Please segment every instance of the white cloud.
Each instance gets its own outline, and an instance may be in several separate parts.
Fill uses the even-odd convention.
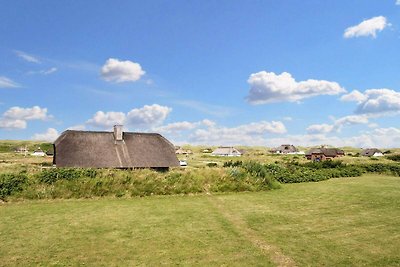
[[[21,51],[16,50],[14,51],[17,56],[24,60],[28,62],[35,63],[41,63],[39,59],[38,58],[34,56]]]
[[[38,133],[33,135],[32,140],[43,141],[53,142],[54,141],[58,138],[59,134],[57,130],[53,128],[48,128],[46,132],[44,133]]]
[[[0,88],[15,88],[20,86],[15,82],[8,78],[4,76],[0,76]]]
[[[119,83],[124,82],[133,82],[139,80],[145,73],[140,64],[130,61],[121,61],[117,59],[111,58],[106,61],[106,62],[101,69],[101,77],[106,81]]]
[[[313,134],[328,133],[332,132],[334,129],[334,125],[326,124],[315,124],[311,125],[306,129],[309,134]]]
[[[1,118],[0,119],[0,129],[7,129],[11,130],[12,129],[25,129],[27,126],[27,122],[24,120],[12,120]]]
[[[284,72],[281,74],[276,74],[272,72],[261,71],[261,72],[251,74],[248,80],[250,86],[250,90],[247,99],[251,104],[261,104],[286,101],[291,102],[299,101],[305,98],[321,95],[336,95],[347,91],[337,83],[323,80],[315,80],[311,79],[304,81],[297,82],[291,75],[290,73]]]
[[[395,91],[390,89],[369,89],[364,92],[364,98],[359,104],[356,110],[356,113],[363,114],[374,114],[394,112],[400,112],[400,92]]]
[[[16,106],[9,109],[4,113],[3,114],[3,118],[10,119],[31,120],[45,120],[51,118],[51,116],[47,114],[47,108],[42,108],[38,106],[35,106],[31,108],[23,108]]]
[[[117,124],[123,124],[125,123],[126,115],[122,112],[115,112],[111,111],[109,112],[97,111],[94,116],[86,122],[88,124],[98,128],[109,128]]]
[[[286,127],[282,122],[278,121],[266,122],[265,120],[260,122],[255,122],[234,127],[220,127],[216,126],[205,129],[198,129],[193,132],[189,137],[190,143],[196,144],[219,145],[261,145],[266,143],[266,134],[281,134],[286,133]]]
[[[381,31],[385,28],[390,25],[385,17],[381,16],[377,16],[363,21],[360,24],[347,28],[344,33],[344,37],[347,38],[357,37],[364,36],[371,36],[375,39],[377,32]]]
[[[32,120],[44,120],[51,119],[53,116],[47,114],[47,108],[42,108],[38,106],[35,106],[31,108],[22,108],[17,106],[11,108],[4,112],[0,119],[0,128],[7,129],[25,129],[27,125],[27,121]]]
[[[343,95],[340,99],[340,100],[348,102],[360,102],[360,103],[365,100],[366,100],[366,96],[364,94],[357,90],[353,90],[351,93]]]
[[[364,124],[368,124],[370,116],[363,114],[361,115],[350,115],[334,120],[333,124],[315,124],[311,125],[306,129],[309,134],[324,134],[336,132],[340,132],[343,127],[343,126],[350,125]]]
[[[143,108],[133,109],[127,113],[126,117],[126,121],[128,125],[132,125],[134,127],[148,127],[152,125],[158,125],[163,123],[166,118],[172,110],[170,107],[158,105],[159,104],[145,105]]]
[[[400,0],[397,0],[395,4],[398,5],[400,5]]]
[[[165,133],[178,132],[182,131],[191,130],[195,129],[199,125],[197,122],[193,123],[194,122],[181,121],[183,122],[176,122],[172,123],[162,126],[155,128],[154,130],[158,132]]]
[[[162,106],[157,104],[151,105],[146,105],[141,108],[137,108],[133,109],[127,113],[110,111],[110,112],[99,111],[95,113],[93,117],[86,122],[86,124],[92,126],[103,129],[108,129],[117,124],[121,124],[134,129],[149,129],[156,126],[162,124],[172,110],[172,109],[166,106]]]

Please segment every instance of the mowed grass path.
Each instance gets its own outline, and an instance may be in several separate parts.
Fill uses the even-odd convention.
[[[127,199],[72,200],[36,201],[5,204],[0,206],[0,266],[22,265],[64,265],[123,266],[139,265],[258,266],[292,265],[303,266],[400,266],[400,177],[367,175],[359,178],[332,179],[324,182],[283,185],[281,189],[267,192],[212,195],[155,197]]]

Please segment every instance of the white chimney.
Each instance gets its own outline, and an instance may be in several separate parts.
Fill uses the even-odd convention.
[[[115,141],[123,141],[123,125],[114,125],[114,135]]]

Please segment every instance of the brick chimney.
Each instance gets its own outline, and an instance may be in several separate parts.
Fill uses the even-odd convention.
[[[114,125],[114,135],[115,141],[123,141],[123,125]]]

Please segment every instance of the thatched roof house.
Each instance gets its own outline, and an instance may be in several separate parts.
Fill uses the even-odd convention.
[[[241,156],[242,154],[239,150],[233,147],[218,147],[218,148],[214,150],[211,154],[211,155],[216,156]]]
[[[371,157],[372,156],[376,157],[383,156],[384,156],[382,152],[382,151],[378,150],[380,149],[374,148],[371,148],[367,149],[363,149],[361,153],[361,156]]]
[[[329,160],[330,159],[342,156],[344,156],[344,151],[337,148],[327,148],[324,147],[320,148],[315,148],[311,149],[305,153],[306,158],[310,160],[317,161]]]
[[[188,149],[184,149],[180,147],[178,148],[174,148],[176,149],[175,153],[180,155],[184,155],[193,154],[192,150]]]
[[[174,147],[169,141],[159,134],[155,133],[144,133],[122,132],[122,126],[114,126],[114,132],[86,131],[80,131],[68,130],[62,133],[54,143],[54,157],[53,162],[58,167],[81,167],[104,168],[145,168],[166,169],[179,166],[179,162],[176,156]]]
[[[271,150],[270,152],[278,154],[295,154],[299,152],[299,151],[294,145],[288,144],[282,144],[282,145],[276,148],[272,149]]]

